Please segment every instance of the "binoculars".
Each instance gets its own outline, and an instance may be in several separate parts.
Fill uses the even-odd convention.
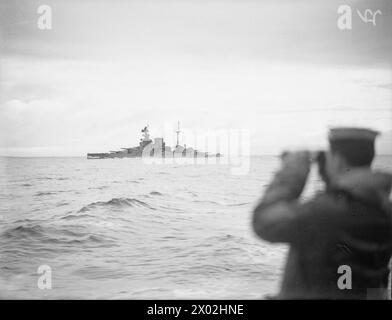
[[[326,152],[324,151],[317,151],[311,153],[311,161],[317,164],[318,166],[318,171],[323,180],[327,182],[328,180],[328,176],[326,170]]]
[[[317,163],[320,168],[325,168],[326,160],[326,152],[324,151],[316,151],[311,153],[311,161]]]
[[[310,152],[310,161],[313,163],[317,164],[319,170],[319,174],[323,177],[326,177],[326,170],[325,172],[326,166],[326,151],[322,150],[318,151],[314,151]],[[281,156],[281,158],[284,158],[288,153],[289,152],[284,152]]]

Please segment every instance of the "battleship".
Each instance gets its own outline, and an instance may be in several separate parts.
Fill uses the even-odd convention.
[[[211,154],[207,152],[203,152],[192,148],[188,148],[186,145],[182,146],[179,142],[180,127],[179,122],[176,132],[175,130],[177,136],[176,145],[173,149],[169,146],[167,146],[163,138],[154,138],[154,141],[151,139],[148,126],[146,126],[141,130],[142,136],[138,146],[127,148],[121,148],[121,150],[105,152],[103,153],[87,153],[87,159],[99,159],[122,158],[130,158],[153,157],[193,157],[197,158],[202,157],[208,158],[209,157],[221,157],[221,153]]]

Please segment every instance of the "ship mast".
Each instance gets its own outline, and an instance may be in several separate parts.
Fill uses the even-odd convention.
[[[140,140],[145,141],[150,141],[150,137],[149,132],[148,125],[144,127],[145,128],[140,131],[143,133],[143,139]]]
[[[176,148],[179,147],[179,133],[181,132],[180,129],[180,123],[178,120],[178,127],[176,132],[177,136],[177,139]]]

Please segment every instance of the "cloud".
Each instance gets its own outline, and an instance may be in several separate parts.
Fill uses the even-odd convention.
[[[135,57],[154,58],[158,56],[175,58],[185,56],[202,59],[219,60],[236,57],[241,59],[258,60],[262,59],[289,62],[311,63],[324,65],[383,66],[389,65],[392,43],[389,33],[392,27],[392,23],[389,0],[345,1],[353,10],[354,29],[345,33],[337,28],[337,7],[342,4],[340,0],[261,1],[195,1],[70,1],[50,0],[45,2],[53,7],[53,29],[49,32],[37,30],[36,23],[38,16],[36,11],[41,2],[37,0],[6,0],[2,15],[5,43],[4,54],[25,54],[48,58],[88,58],[125,59]],[[355,11],[368,7],[381,9],[383,13],[376,28],[361,22]]]

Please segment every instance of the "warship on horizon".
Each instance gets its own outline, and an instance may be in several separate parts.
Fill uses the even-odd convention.
[[[197,158],[204,157],[222,157],[221,153],[214,154],[210,154],[207,152],[201,152],[192,148],[187,148],[186,145],[182,146],[179,143],[179,138],[180,130],[178,121],[178,127],[176,131],[177,137],[177,142],[175,148],[172,150],[170,146],[166,146],[163,138],[154,138],[154,143],[150,137],[148,126],[145,126],[141,131],[143,135],[138,146],[129,148],[122,148],[118,151],[110,151],[106,153],[87,153],[87,159],[99,159],[122,158],[157,157],[193,157]]]

